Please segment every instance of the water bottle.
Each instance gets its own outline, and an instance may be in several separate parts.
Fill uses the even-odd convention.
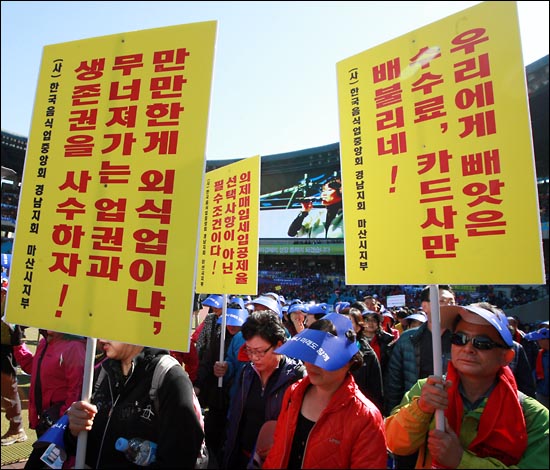
[[[115,447],[118,451],[123,452],[128,460],[133,463],[140,466],[147,466],[151,464],[155,461],[157,444],[147,440],[139,438],[126,439],[121,437],[116,440]]]

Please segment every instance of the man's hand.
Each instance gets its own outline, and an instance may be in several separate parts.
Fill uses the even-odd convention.
[[[449,425],[445,417],[445,431],[433,429],[429,432],[428,439],[428,448],[432,456],[432,462],[447,468],[458,468],[464,451],[461,445],[458,437]]]
[[[76,437],[82,430],[89,431],[92,429],[94,418],[97,413],[97,407],[94,405],[86,401],[78,401],[73,403],[67,411],[69,422],[69,428],[72,435]]]
[[[299,333],[305,329],[305,314],[301,312],[295,311],[297,312],[292,312],[290,315],[291,322],[292,322],[295,328],[297,333]]]
[[[421,410],[426,413],[433,414],[436,409],[446,409],[448,405],[448,396],[447,389],[451,386],[451,382],[442,379],[441,377],[430,375],[422,388],[421,395],[418,402],[418,405]]]
[[[228,367],[228,365],[226,361],[220,362],[221,361],[216,361],[213,368],[213,372],[216,377],[222,377],[226,374]]]

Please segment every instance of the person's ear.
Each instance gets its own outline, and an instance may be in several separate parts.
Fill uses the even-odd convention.
[[[421,304],[421,308],[424,312],[428,313],[429,311],[431,314],[430,306],[430,302],[428,301],[422,301]]]
[[[507,349],[503,357],[504,365],[507,365],[511,363],[515,356],[515,352],[514,349]]]

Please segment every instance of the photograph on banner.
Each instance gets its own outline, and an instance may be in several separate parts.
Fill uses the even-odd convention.
[[[543,284],[545,280],[537,189],[525,73],[522,57],[516,2],[483,2],[473,7],[392,40],[337,63],[341,158],[345,217],[345,272],[347,284]]]
[[[123,33],[44,46],[25,165],[10,278],[7,317],[10,322],[68,333],[176,350],[189,346],[200,207],[217,22],[212,21]]]
[[[310,239],[327,239],[343,241],[343,228],[342,189],[339,160],[323,154],[315,162],[305,162],[296,154],[295,167],[282,166],[275,172],[267,174],[262,171],[260,202],[260,239],[297,239],[297,243]]]
[[[259,154],[207,172],[204,179],[203,202],[196,282],[196,293],[209,294],[257,295],[258,286],[258,260],[259,254],[258,221],[260,186],[260,159]]]

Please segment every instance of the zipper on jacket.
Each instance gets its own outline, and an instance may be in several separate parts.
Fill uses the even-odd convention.
[[[108,417],[103,434],[101,441],[95,468],[102,468],[99,464],[102,455],[102,451],[106,435],[109,427],[112,414],[115,407],[121,395],[122,390],[120,390],[118,396],[113,401],[113,397],[114,397],[112,388],[111,381],[109,374],[107,376],[112,405],[108,413]],[[122,388],[124,388],[133,374],[134,368],[134,364],[132,360],[130,373],[124,382]]]

